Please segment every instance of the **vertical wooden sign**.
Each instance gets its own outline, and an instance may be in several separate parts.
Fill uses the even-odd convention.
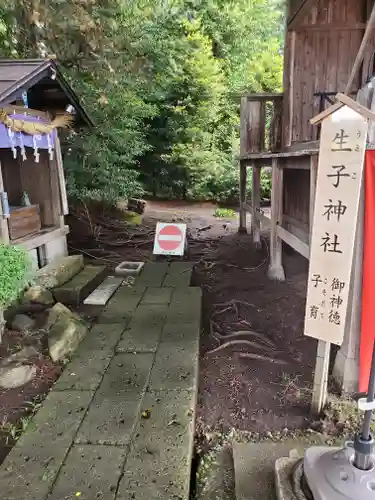
[[[360,114],[348,107],[344,106],[326,118],[322,124],[316,193],[311,244],[304,334],[330,343],[341,345],[344,337],[345,322],[348,305],[349,290],[358,211],[368,127],[368,122]]]

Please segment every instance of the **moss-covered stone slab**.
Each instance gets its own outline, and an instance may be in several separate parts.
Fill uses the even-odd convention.
[[[161,322],[156,324],[152,324],[148,326],[144,326],[140,325],[131,327],[123,332],[122,337],[117,347],[117,351],[122,352],[155,352],[159,344],[161,334],[163,326]]]
[[[21,437],[0,468],[0,482],[1,498],[8,500],[42,500],[46,499],[56,479],[60,469],[71,446],[77,431],[93,396],[92,392],[83,391],[70,393],[61,393],[52,391],[45,400],[42,407],[30,423],[26,431]]]
[[[111,446],[87,446],[74,445],[70,452],[60,473],[52,493],[47,500],[54,500],[73,499],[80,498],[90,500],[115,500],[116,496],[117,485],[122,473],[122,468],[126,458],[128,450],[127,448]]]
[[[156,354],[154,363],[151,374],[149,386],[151,390],[160,390],[193,389],[197,388],[198,370],[198,364],[199,342],[194,340],[189,343],[175,345],[171,342],[167,343],[161,343]]]
[[[140,404],[148,381],[153,359],[153,354],[118,354],[112,360],[95,395],[93,402],[84,420],[76,439],[77,443],[117,445],[126,445],[130,443],[132,434],[140,413]]]
[[[56,301],[69,305],[79,305],[105,278],[107,274],[107,270],[105,266],[86,265],[83,269],[70,280],[60,287],[53,289],[53,294]]]
[[[147,394],[142,404],[142,408],[147,408],[150,413],[149,419],[141,419],[134,441],[134,446],[125,465],[124,475],[119,486],[117,500],[127,500],[133,498],[140,500],[153,500],[172,499],[189,500],[191,462],[193,449],[195,392],[186,391],[162,391]]]
[[[43,287],[49,289],[60,287],[71,279],[84,267],[83,255],[74,255],[72,256],[62,257],[42,268],[37,271],[34,277],[34,285]]]
[[[192,275],[193,271],[194,263],[190,262],[174,262],[169,265],[168,271],[163,282],[163,287],[189,287],[191,283]]]
[[[166,275],[169,268],[169,263],[165,262],[155,263],[157,262],[149,262],[145,264],[145,265],[140,275],[136,281],[137,285],[143,285],[153,287],[161,287]]]

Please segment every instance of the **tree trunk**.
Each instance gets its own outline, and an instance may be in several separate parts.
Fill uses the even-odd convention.
[[[6,322],[4,318],[4,310],[0,308],[0,345],[2,342],[2,338],[5,327]]]

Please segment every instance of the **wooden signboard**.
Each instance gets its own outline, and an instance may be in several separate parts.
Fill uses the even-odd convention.
[[[323,120],[321,134],[319,160],[309,266],[308,287],[305,318],[305,335],[340,346],[343,340],[349,293],[350,281],[361,185],[368,126],[367,120],[348,106],[344,106]]]

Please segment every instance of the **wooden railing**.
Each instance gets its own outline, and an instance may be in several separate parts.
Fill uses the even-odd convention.
[[[248,94],[241,97],[240,130],[240,156],[252,153],[258,153],[270,151],[275,152],[281,151],[282,139],[282,118],[283,94],[269,93],[264,93],[260,94]]]

